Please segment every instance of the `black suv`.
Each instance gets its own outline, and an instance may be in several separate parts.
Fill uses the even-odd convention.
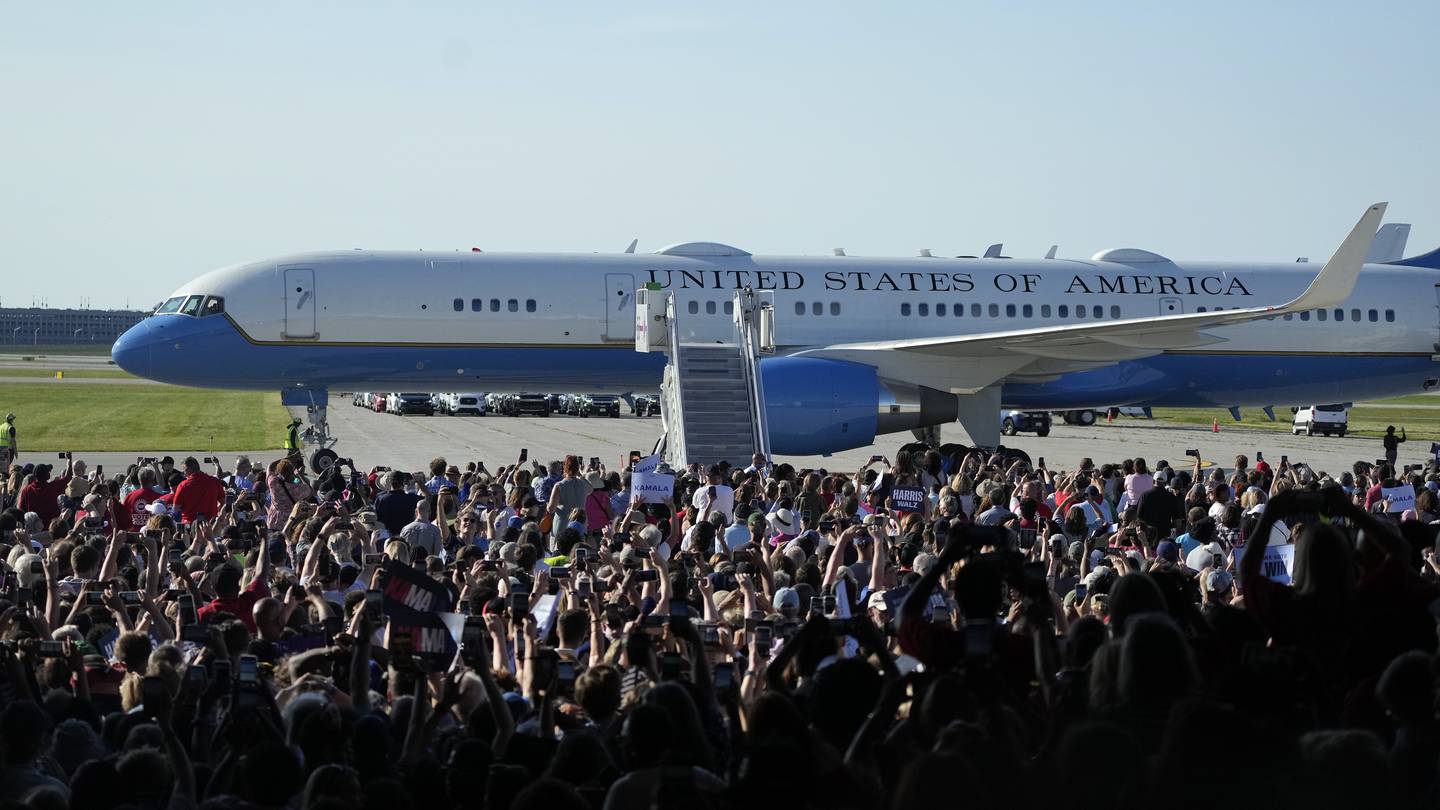
[[[426,393],[399,393],[398,402],[395,407],[395,413],[400,415],[413,414],[424,414],[432,417],[435,412],[435,406],[430,394]]]
[[[514,395],[511,405],[512,414],[517,416],[534,415],[549,417],[551,413],[551,403],[549,395],[536,393],[522,393]]]
[[[618,396],[601,394],[592,394],[579,397],[578,415],[583,417],[596,416],[607,416],[617,419],[620,415],[620,400]]]

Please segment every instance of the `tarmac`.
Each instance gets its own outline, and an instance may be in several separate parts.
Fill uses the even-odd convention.
[[[547,461],[569,454],[599,458],[608,469],[623,464],[631,449],[649,454],[663,430],[659,417],[584,418],[559,415],[548,417],[503,417],[395,416],[352,406],[347,396],[334,398],[328,417],[339,456],[353,458],[362,471],[378,465],[421,471],[436,456],[463,467],[469,461],[483,461],[490,470],[516,461],[523,448],[531,459]],[[1334,438],[1300,436],[1221,425],[1219,434],[1204,426],[1162,424],[1143,419],[1122,418],[1111,425],[1102,421],[1090,427],[1055,424],[1047,437],[1024,434],[1001,439],[1006,446],[1018,448],[1053,469],[1073,469],[1084,456],[1099,463],[1140,456],[1152,465],[1161,458],[1180,468],[1194,464],[1183,451],[1196,448],[1204,460],[1229,468],[1237,454],[1245,454],[1253,464],[1258,450],[1274,465],[1283,456],[1338,475],[1359,460],[1373,461],[1384,454],[1379,439],[1358,437]],[[854,472],[878,454],[893,459],[896,449],[913,439],[908,432],[878,437],[873,445],[828,456],[777,456],[777,460],[807,467]],[[107,471],[121,469],[141,456],[205,456],[206,448],[171,448],[125,453],[76,453],[90,464],[102,463]],[[1402,445],[1401,463],[1425,462],[1430,443],[1417,440]],[[283,455],[278,449],[260,449],[245,453],[254,463],[266,463]],[[942,440],[966,443],[958,425],[942,427]],[[21,454],[21,461],[43,459],[55,463],[55,453]],[[228,468],[239,453],[221,453],[221,462]]]
[[[660,417],[583,418],[559,415],[548,417],[500,417],[395,416],[353,406],[348,395],[334,394],[328,414],[336,452],[366,470],[374,465],[423,470],[432,458],[441,456],[461,466],[470,461],[483,461],[489,469],[515,462],[523,448],[530,459],[553,460],[568,454],[598,458],[609,468],[624,464],[631,450],[650,453],[663,431]],[[1384,454],[1379,439],[1361,437],[1324,438],[1242,428],[1221,422],[1219,434],[1204,426],[1161,423],[1122,416],[1111,425],[1103,421],[1089,427],[1066,425],[1057,420],[1047,438],[1028,434],[1001,438],[1004,445],[1022,450],[1054,469],[1072,469],[1086,456],[1100,463],[1139,456],[1153,465],[1161,458],[1178,467],[1194,464],[1183,451],[1195,448],[1206,461],[1229,468],[1239,453],[1254,461],[1259,450],[1274,464],[1283,456],[1338,475],[1359,460],[1373,461]],[[892,459],[897,448],[913,440],[908,432],[878,437],[872,445],[827,456],[777,456],[777,460],[803,467],[856,471],[875,454]],[[107,355],[45,355],[26,361],[23,354],[0,354],[0,382],[42,382],[50,378],[6,377],[6,368],[114,369]],[[121,469],[143,456],[204,457],[209,451],[201,447],[98,453],[77,452],[78,457],[111,470]],[[1422,463],[1428,459],[1430,443],[1417,439],[1401,446],[1401,463]],[[56,384],[120,385],[155,384],[145,380],[70,378]],[[242,453],[257,463],[267,464],[283,454],[275,447]],[[942,427],[942,441],[969,443],[957,424]],[[55,453],[22,453],[21,460],[56,462]],[[240,453],[221,453],[221,462],[229,467]],[[304,409],[291,409],[302,419]]]

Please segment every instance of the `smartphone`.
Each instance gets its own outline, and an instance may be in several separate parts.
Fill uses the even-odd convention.
[[[729,662],[725,662],[714,665],[713,676],[714,687],[716,691],[727,691],[733,689],[734,685],[734,666]]]
[[[38,650],[38,655],[43,658],[59,658],[64,656],[64,645],[62,641],[47,640],[39,641]]]
[[[86,605],[92,607],[99,606],[103,607],[104,603],[104,595],[102,591],[96,590],[86,591],[85,600]]]
[[[232,668],[230,658],[218,658],[212,661],[210,665],[217,690],[222,694],[227,693],[231,688],[231,676]]]
[[[575,663],[569,660],[561,659],[556,662],[556,676],[559,688],[563,691],[567,693],[573,690],[576,674]]]
[[[632,469],[644,456],[637,450],[631,450],[629,453],[629,465]]]
[[[837,598],[832,594],[823,595],[822,607],[824,615],[833,615],[837,610]]]
[[[714,624],[706,624],[701,627],[702,643],[708,647],[719,647],[721,644],[720,628]]]
[[[768,656],[768,654],[773,642],[773,626],[768,622],[758,623],[754,630],[756,644],[762,655]]]
[[[118,594],[121,600],[126,606],[132,606],[140,604],[141,601],[139,591],[122,591]]]
[[[1045,469],[1045,461],[1044,457],[1037,457],[1036,468],[1039,469]]]
[[[523,463],[528,460],[528,448],[522,448],[520,452],[519,458],[519,462]]]
[[[593,580],[588,576],[582,576],[576,579],[575,585],[577,595],[581,597],[589,597],[594,593],[593,584]]]
[[[640,622],[641,626],[647,628],[660,628],[665,626],[668,622],[667,616],[651,613],[644,616]]]
[[[203,463],[209,464],[213,464],[217,463],[216,457],[205,456],[207,457],[203,457]]]
[[[209,640],[209,634],[208,630],[205,626],[198,624],[183,624],[181,631],[181,640],[185,642],[189,642],[193,644],[206,644]]]
[[[237,705],[241,707],[252,707],[258,704],[259,686],[259,678],[258,661],[254,655],[241,655],[236,673],[235,682],[237,698]]]
[[[571,576],[571,568],[568,566],[552,566],[549,570],[549,574],[552,579],[569,579]]]
[[[659,571],[655,568],[636,571],[633,577],[633,581],[641,583],[658,581],[659,577]]]
[[[1282,454],[1280,461],[1282,465],[1288,464],[1288,455]]]
[[[680,680],[684,665],[684,658],[677,652],[665,652],[660,657],[660,676],[662,681]]]
[[[37,558],[30,563],[30,574],[35,575],[43,575],[44,569],[42,561]]]
[[[369,567],[373,567],[382,565],[384,561],[384,553],[366,553],[363,558],[363,564]]]
[[[1258,450],[1255,453],[1255,457],[1257,461],[1263,461],[1263,452]]]
[[[198,625],[198,618],[192,595],[189,592],[180,594],[178,598],[179,606],[180,620],[185,626]]]
[[[591,468],[598,470],[600,466],[600,461],[599,457],[590,457],[589,462]]]
[[[878,454],[871,456],[867,464],[873,464],[879,462],[883,460],[883,456]]]
[[[519,621],[529,613],[530,595],[529,591],[516,589],[511,592],[509,601],[510,603],[510,613],[512,621]]]
[[[847,636],[853,633],[854,629],[854,623],[853,619],[839,618],[829,618],[828,623],[829,631],[832,636]]]
[[[57,454],[58,459],[67,459],[70,454],[62,451]]]
[[[461,643],[462,660],[473,669],[484,665],[485,655],[485,639],[486,629],[483,616],[467,616],[462,632]]]
[[[378,623],[383,617],[383,595],[381,591],[377,590],[367,590],[365,598],[365,609],[372,622]]]
[[[1077,583],[1074,589],[1075,595],[1075,601],[1078,607],[1079,602],[1083,601],[1087,594],[1088,588],[1082,581],[1081,583]]]
[[[169,697],[163,679],[158,676],[145,676],[142,682],[142,701],[147,714],[154,717],[166,706]]]
[[[201,689],[208,678],[208,674],[206,665],[197,663],[193,663],[187,666],[185,674],[185,684],[197,690]]]

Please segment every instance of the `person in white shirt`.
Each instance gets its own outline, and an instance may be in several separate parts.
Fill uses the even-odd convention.
[[[699,487],[692,498],[691,505],[696,508],[698,514],[708,516],[713,512],[720,512],[727,524],[731,522],[734,509],[734,490],[724,483],[721,471],[718,467],[710,467],[708,475],[709,486]]]
[[[1212,502],[1208,510],[1208,516],[1218,521],[1222,519],[1230,500],[1230,487],[1223,483],[1217,483],[1211,486],[1210,494]]]
[[[771,466],[762,453],[755,453],[752,458],[752,463],[743,470],[745,474],[759,473],[762,479],[770,477],[771,471]]]

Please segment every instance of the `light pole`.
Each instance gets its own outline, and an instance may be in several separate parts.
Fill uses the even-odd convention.
[[[18,336],[20,332],[24,327],[22,326],[16,326],[12,331],[12,345],[18,345]]]
[[[34,329],[33,341],[33,345],[38,346],[38,335],[41,330],[38,327]]]
[[[83,327],[75,329],[72,338],[74,343],[81,343],[81,336],[84,331]]]

